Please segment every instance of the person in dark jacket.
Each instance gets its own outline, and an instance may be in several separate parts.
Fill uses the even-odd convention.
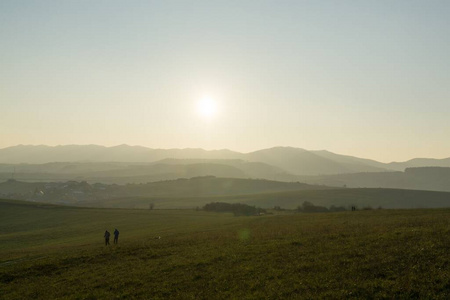
[[[115,228],[114,235],[114,244],[118,244],[119,231],[116,229]]]
[[[106,230],[104,235],[105,241],[105,246],[109,245],[110,244],[109,242],[110,234],[108,230]]]

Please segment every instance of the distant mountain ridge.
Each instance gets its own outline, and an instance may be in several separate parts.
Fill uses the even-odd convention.
[[[405,162],[394,162],[387,164],[390,168],[397,170],[405,170],[406,168],[427,167],[450,167],[450,157],[448,158],[441,159],[421,158],[415,158]]]
[[[405,189],[418,190],[441,191],[450,192],[450,168],[446,167],[415,167],[408,168],[403,172],[399,171],[391,172],[375,172],[355,173],[332,175],[310,176],[298,176],[298,181],[310,184],[341,187],[345,186],[349,188],[388,188]]]
[[[54,162],[119,162],[153,164],[159,161],[166,163],[172,159],[172,164],[189,164],[193,162],[183,162],[183,160],[197,160],[197,163],[210,163],[237,167],[235,162],[233,166],[232,160],[241,161],[238,168],[242,171],[243,166],[248,169],[241,176],[258,176],[258,172],[254,171],[258,168],[264,169],[265,177],[273,175],[267,175],[268,170],[274,174],[303,175],[327,175],[346,174],[366,172],[379,172],[402,171],[410,167],[450,167],[450,158],[442,159],[415,159],[404,162],[383,163],[372,160],[337,154],[325,150],[313,151],[291,147],[277,147],[246,153],[235,152],[227,149],[215,150],[207,150],[196,148],[174,149],[153,149],[140,146],[134,146],[122,145],[111,147],[95,145],[35,146],[20,145],[11,147],[0,149],[0,163],[9,164],[42,164]]]
[[[172,180],[180,178],[189,178],[201,176],[209,176],[239,178],[248,178],[274,180],[291,182],[298,181],[296,176],[288,173],[279,168],[260,162],[251,162],[234,159],[236,160],[180,159],[166,159],[151,163],[98,162],[58,162],[42,164],[0,164],[0,181],[14,178],[18,180],[31,181],[67,181],[71,180],[86,181],[93,183],[97,182],[123,184],[130,183],[144,183],[163,180]]]

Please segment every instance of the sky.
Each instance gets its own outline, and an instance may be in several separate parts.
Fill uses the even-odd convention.
[[[23,144],[63,145],[67,144],[138,145],[154,148],[183,148],[228,149],[245,152],[277,146],[290,146],[313,150],[325,149],[336,153],[374,159],[385,162],[406,160],[416,157],[450,158],[450,1],[423,0],[371,1],[243,1],[139,1],[89,0],[45,1],[1,0],[0,8],[0,148]],[[212,108],[203,107],[206,100]]]

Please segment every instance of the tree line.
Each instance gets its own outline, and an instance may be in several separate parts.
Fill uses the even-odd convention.
[[[231,203],[219,202],[211,202],[213,203],[206,204],[203,208],[203,210],[207,211],[216,212],[231,212],[236,216],[249,216],[260,215],[267,212],[265,211],[267,210],[260,208],[244,204],[237,203],[229,204]]]

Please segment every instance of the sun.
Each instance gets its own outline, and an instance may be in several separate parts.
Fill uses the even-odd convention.
[[[212,119],[216,116],[218,111],[218,107],[217,102],[213,99],[209,97],[203,97],[198,101],[197,106],[197,111],[200,116],[206,119]]]

